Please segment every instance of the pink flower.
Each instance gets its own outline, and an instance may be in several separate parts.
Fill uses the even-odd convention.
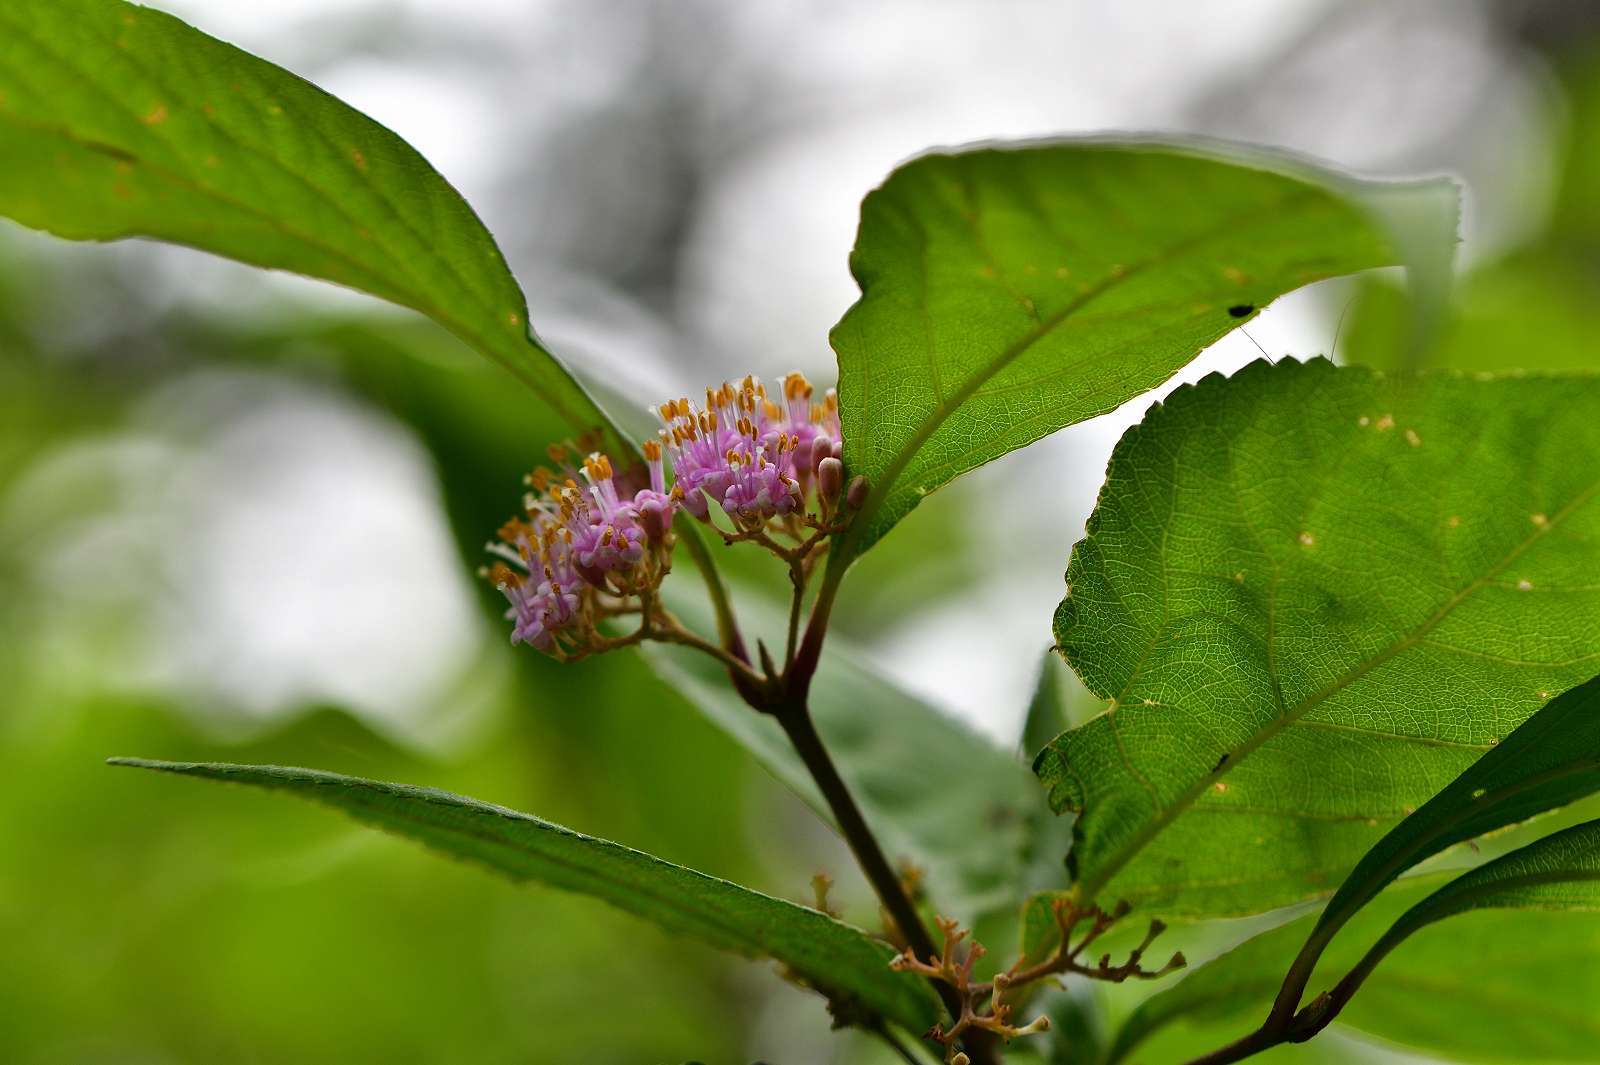
[[[601,625],[609,619],[643,611],[643,597],[657,585],[670,567],[671,524],[680,507],[703,521],[711,518],[708,500],[714,500],[746,536],[757,536],[767,523],[781,518],[778,534],[803,539],[802,526],[815,538],[827,534],[842,475],[837,402],[831,391],[818,403],[806,378],[794,373],[782,379],[783,403],[770,400],[763,385],[753,377],[707,390],[704,408],[679,398],[655,409],[665,427],[641,448],[650,482],[627,497],[606,454],[591,453],[577,469],[567,462],[565,448],[550,449],[559,473],[543,467],[530,474],[525,518],[509,522],[489,549],[500,559],[487,574],[508,600],[513,640],[562,656],[605,646]],[[817,516],[806,515],[808,495],[823,494]]]
[[[565,531],[538,517],[533,524],[514,519],[500,530],[501,542],[489,547],[503,559],[490,570],[489,577],[511,604],[506,616],[513,621],[512,643],[524,642],[542,650],[550,650],[554,633],[568,626],[580,608],[583,580],[573,565],[570,540]]]
[[[837,404],[831,392],[820,405],[811,403],[812,388],[802,375],[792,374],[783,379],[785,404],[770,401],[764,385],[752,377],[707,391],[704,408],[684,398],[664,404],[656,410],[664,425],[660,439],[670,455],[676,485],[683,493],[683,506],[700,519],[708,517],[707,496],[716,501],[728,515],[748,525],[803,510],[805,491],[820,460],[833,452],[838,433]]]

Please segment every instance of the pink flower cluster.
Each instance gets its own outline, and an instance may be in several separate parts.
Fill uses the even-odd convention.
[[[783,378],[783,404],[769,399],[764,385],[752,377],[707,391],[703,409],[683,398],[663,404],[656,410],[664,425],[660,435],[671,457],[676,486],[683,491],[683,506],[698,518],[708,517],[708,500],[715,500],[734,521],[753,525],[803,509],[806,492],[822,459],[839,455],[838,401],[830,390],[820,403],[812,403],[813,389],[803,376],[796,373]]]
[[[628,493],[606,455],[591,453],[576,470],[566,462],[564,449],[551,450],[561,472],[540,468],[530,475],[525,518],[512,519],[489,549],[501,558],[487,574],[509,600],[508,618],[514,622],[512,641],[556,652],[563,632],[580,642],[601,617],[602,595],[618,601],[653,589],[665,574],[671,546],[670,526],[679,507],[702,520],[711,521],[713,500],[738,527],[750,531],[803,513],[824,459],[838,472],[839,430],[837,403],[832,391],[814,403],[812,387],[801,374],[784,377],[782,404],[769,399],[763,384],[751,377],[707,391],[704,408],[680,398],[655,409],[663,424],[657,439],[643,443],[649,484]],[[666,486],[669,467],[674,484]]]

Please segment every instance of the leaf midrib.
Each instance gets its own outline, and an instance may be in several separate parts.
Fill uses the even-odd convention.
[[[886,466],[863,509],[852,522],[835,554],[848,557],[866,529],[870,527],[914,456],[939,428],[981,387],[1088,304],[1123,283],[1201,245],[1220,234],[1234,230],[1276,210],[1293,210],[1323,197],[1319,190],[1303,189],[1243,212],[1174,244],[1119,272],[1109,275],[1070,301],[1060,310],[1044,319],[970,376],[949,396],[939,400],[917,429]],[[918,304],[925,308],[927,303],[925,296]]]
[[[1297,722],[1304,715],[1418,643],[1464,601],[1474,595],[1532,547],[1554,533],[1558,525],[1600,493],[1600,480],[1596,480],[1552,516],[1544,527],[1538,528],[1494,565],[1459,591],[1418,627],[1328,685],[1297,703],[1240,746],[1219,769],[1201,776],[1157,817],[1150,819],[1140,831],[1097,868],[1095,876],[1074,886],[1074,895],[1081,899],[1092,899],[1149,842],[1189,808],[1216,782],[1248,758],[1253,752]],[[1390,738],[1390,734],[1374,731],[1369,734],[1378,738]]]

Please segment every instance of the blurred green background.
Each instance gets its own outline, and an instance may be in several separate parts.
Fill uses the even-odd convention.
[[[842,849],[805,809],[631,655],[563,667],[506,646],[498,596],[473,579],[484,539],[517,504],[520,477],[554,435],[529,417],[514,384],[433,327],[369,301],[165,248],[63,246],[0,223],[0,1011],[0,1061],[10,1063],[883,1061],[883,1050],[858,1036],[830,1034],[821,1000],[784,984],[771,967],[722,958],[589,900],[510,884],[292,801],[105,768],[107,755],[288,763],[441,787],[507,805],[789,898],[807,899],[813,871],[833,872],[848,917],[873,925],[874,912]],[[486,3],[469,11],[425,0],[241,5],[193,0],[161,5],[332,87],[414,140],[480,207],[530,291],[536,325],[598,386],[637,404],[735,374],[803,368],[829,381],[826,329],[852,298],[844,266],[858,198],[898,159],[929,144],[1116,127],[1162,128],[1284,143],[1371,173],[1456,172],[1469,184],[1457,309],[1427,362],[1471,370],[1600,368],[1600,70],[1595,7],[1580,3],[1228,3],[1196,15],[1169,4],[829,5]],[[1111,442],[1137,411],[1073,429],[936,497],[861,566],[839,623],[894,675],[1013,747],[1070,544],[1079,535]],[[1388,278],[1295,295],[1210,353],[1186,377],[1284,352],[1393,365],[1402,297]],[[1281,1057],[1379,1061],[1387,1052],[1345,1042]],[[1046,548],[1019,559],[1007,532]],[[1023,492],[1037,506],[998,523]]]

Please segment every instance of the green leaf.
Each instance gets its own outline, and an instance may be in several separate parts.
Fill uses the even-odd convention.
[[[1024,863],[1017,880],[1018,894],[1022,899],[1019,916],[1020,952],[1026,959],[1038,945],[1036,924],[1042,917],[1047,931],[1054,932],[1057,928],[1049,901],[1066,882],[1065,857],[1072,844],[1073,819],[1056,816],[1043,801],[1034,808],[1025,827]],[[1068,672],[1052,649],[1045,651],[1025,719],[1021,741],[1022,755],[1029,760],[1053,738],[1070,725],[1071,717],[1064,688]]]
[[[1311,1042],[1313,1047],[1343,1027],[1455,1060],[1508,1063],[1587,1060],[1600,1036],[1600,1022],[1591,1005],[1600,998],[1600,915],[1552,914],[1537,910],[1501,910],[1476,913],[1420,933],[1400,946],[1371,974],[1329,1031]],[[1191,971],[1140,1004],[1119,1029],[1106,1063],[1182,1061],[1241,1037],[1265,1016],[1287,967],[1317,918],[1310,915],[1254,937]],[[1439,876],[1400,881],[1357,916],[1324,957],[1314,986],[1330,986],[1346,973],[1391,922],[1438,887]]]
[[[1010,928],[982,927],[986,918],[1014,919],[1030,858],[1029,825],[1046,809],[1024,763],[958,721],[885,679],[832,635],[809,696],[814,723],[891,861],[910,861],[923,871],[923,885],[935,908],[994,938],[989,944],[1010,942]],[[826,818],[832,816],[777,723],[749,708],[731,689],[719,665],[701,653],[665,645],[647,645],[641,650],[654,669],[717,725],[746,747],[768,770]],[[748,631],[780,631],[755,603],[741,598],[741,620]],[[674,612],[698,629],[705,609],[669,596]]]
[[[1319,361],[1254,364],[1229,381],[1216,376],[1177,392],[1120,441],[1086,538],[1075,547],[1056,624],[1057,642],[1092,691],[1112,700],[1110,711],[1056,739],[1035,764],[1057,810],[1079,813],[1074,859],[1082,897],[1105,896],[1185,915],[1257,912],[1332,888],[1389,826],[1425,802],[1554,695],[1593,676],[1600,651],[1600,477],[1600,381],[1589,377],[1468,380],[1447,375],[1397,380]]]
[[[1326,942],[1349,917],[1407,869],[1450,846],[1524,820],[1600,791],[1600,677],[1556,698],[1510,734],[1417,811],[1402,821],[1364,856],[1326,907],[1307,948]]]
[[[200,32],[167,14],[120,0],[9,0],[0,11],[0,214],[67,239],[106,241],[142,236],[193,247],[257,266],[286,270],[338,283],[420,311],[518,376],[575,432],[609,425],[601,412],[561,365],[531,337],[525,300],[493,239],[460,195],[409,145],[384,127],[301,78]]]
[[[1063,688],[1064,670],[1052,647],[1045,652],[1024,722],[1020,743],[1022,754],[1030,761],[1051,740],[1071,725]]]
[[[1462,875],[1406,911],[1334,988],[1305,1009],[1338,1015],[1341,1007],[1364,990],[1364,983],[1387,956],[1419,930],[1445,919],[1476,911],[1531,909],[1541,911],[1561,910],[1600,913],[1600,821],[1591,821],[1551,835]],[[1480,953],[1481,945],[1474,941],[1473,954],[1464,958],[1458,949],[1456,969],[1471,969],[1485,960],[1492,967],[1495,958]],[[1537,980],[1539,986],[1563,981],[1566,974],[1550,979],[1557,969],[1547,967]],[[1587,1010],[1566,1012],[1593,1015],[1594,1000],[1590,998]],[[1548,1011],[1551,1001],[1541,995],[1540,1008]],[[1594,1045],[1591,1037],[1585,1056],[1592,1055]]]
[[[926,156],[904,165],[865,200],[851,267],[863,294],[831,333],[840,368],[839,390],[846,465],[872,482],[871,496],[835,555],[843,564],[877,540],[927,494],[965,472],[1068,425],[1109,411],[1156,385],[1277,296],[1317,280],[1404,261],[1421,262],[1430,307],[1447,279],[1457,200],[1448,182],[1373,186],[1260,153],[1135,142],[1082,141]]]
[[[1484,910],[1420,932],[1400,947],[1375,971],[1337,1020],[1340,1025],[1459,1061],[1497,1062],[1515,1065],[1536,1061],[1569,1062],[1593,1060],[1595,1047],[1600,1044],[1600,1016],[1593,1007],[1600,999],[1600,916],[1589,913],[1552,914],[1539,910]]]
[[[833,1000],[863,1007],[918,1033],[937,1018],[937,1002],[920,979],[888,970],[894,951],[860,931],[817,912],[522,813],[434,789],[387,783],[300,768],[114,759],[112,763],[289,792],[339,809],[360,821],[418,841],[454,857],[466,859],[519,880],[535,880],[562,889],[595,896],[668,929],[747,957],[774,957]]]
[[[1368,953],[1358,971],[1371,969],[1404,940],[1428,924],[1477,909],[1509,909],[1570,910],[1600,913],[1600,819],[1565,829],[1461,875],[1407,911]]]

